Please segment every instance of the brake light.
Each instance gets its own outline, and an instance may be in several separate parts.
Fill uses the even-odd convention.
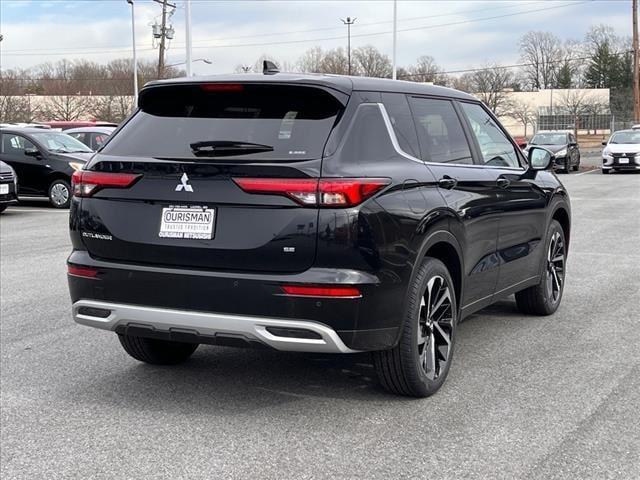
[[[384,178],[335,178],[313,179],[243,178],[233,178],[234,182],[244,191],[248,193],[278,195],[286,196],[304,206],[318,206],[332,208],[350,207],[358,205],[375,194],[390,183],[390,179]]]
[[[236,84],[214,83],[205,83],[200,85],[201,90],[209,92],[240,92],[244,90],[243,84]]]
[[[98,270],[90,267],[73,265],[68,263],[68,274],[72,276],[95,279],[98,274]]]
[[[284,285],[280,286],[286,295],[297,296],[322,297],[327,298],[360,298],[362,295],[358,288],[349,286],[325,286],[303,285]]]
[[[78,170],[73,173],[72,178],[72,182],[73,192],[76,197],[89,197],[104,188],[128,188],[134,184],[143,175],[139,174],[119,173],[88,171]]]

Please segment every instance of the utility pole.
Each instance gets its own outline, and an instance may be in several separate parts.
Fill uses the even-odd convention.
[[[356,19],[356,18],[347,17],[345,21],[345,19],[341,19],[342,23],[346,25],[347,25],[348,33],[348,46],[347,50],[348,58],[348,75],[351,75],[351,54],[350,33],[350,29],[351,25],[355,23]]]
[[[632,0],[632,7],[633,29],[633,53],[634,57],[633,68],[633,75],[634,115],[634,120],[636,123],[640,122],[640,58],[638,32],[638,0]]]
[[[164,74],[165,64],[166,39],[172,40],[174,33],[172,26],[167,27],[167,16],[172,14],[173,10],[170,12],[167,11],[168,7],[175,9],[176,5],[168,2],[168,0],[153,0],[153,1],[162,5],[161,25],[154,24],[152,27],[154,39],[159,39],[159,54],[157,74],[158,78],[162,78]]]
[[[397,36],[397,0],[393,0],[393,46],[392,61],[393,65],[392,70],[392,79],[395,80],[397,79],[397,67],[396,58]]]
[[[159,53],[158,68],[157,75],[159,79],[163,78],[164,69],[165,61],[165,41],[166,37],[165,34],[166,24],[167,4],[167,0],[162,0],[162,9],[161,32],[162,34],[160,38],[159,49]]]
[[[185,0],[185,29],[186,51],[186,71],[187,77],[192,77],[192,48],[191,25],[191,0]]]

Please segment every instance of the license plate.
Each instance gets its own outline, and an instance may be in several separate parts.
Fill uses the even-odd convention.
[[[215,209],[196,207],[170,207],[163,208],[159,233],[159,237],[167,238],[190,239],[212,239],[214,235],[215,215]]]
[[[7,184],[0,184],[0,195],[4,195],[9,193],[9,185]]]
[[[619,158],[618,162],[620,163],[618,164],[629,164],[629,159],[627,158]]]

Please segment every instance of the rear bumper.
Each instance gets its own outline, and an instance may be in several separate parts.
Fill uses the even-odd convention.
[[[166,335],[187,330],[202,337],[197,343],[219,343],[206,340],[221,334],[238,334],[251,343],[255,341],[281,350],[339,352],[388,349],[396,344],[402,313],[400,307],[405,291],[401,283],[383,286],[376,275],[356,270],[317,268],[294,274],[260,274],[172,268],[118,263],[94,259],[85,250],[75,250],[68,259],[70,264],[98,269],[95,279],[68,275],[74,318],[80,323],[125,334],[122,328],[144,328],[135,334],[150,336]],[[344,285],[356,286],[363,295],[358,298],[331,298],[283,296],[282,284]],[[303,328],[319,335],[321,342],[297,342],[290,338],[274,339],[274,335],[266,336],[266,326],[281,328]],[[115,305],[113,319],[78,317],[80,306],[89,306],[91,302]],[[155,320],[142,312],[157,313],[163,320]]]
[[[128,305],[90,300],[79,300],[73,304],[73,317],[77,323],[102,329],[154,338],[160,338],[197,343],[224,344],[237,344],[257,342],[279,350],[327,353],[352,353],[356,351],[347,347],[333,329],[316,322],[260,317],[212,313],[149,307],[136,305]]]

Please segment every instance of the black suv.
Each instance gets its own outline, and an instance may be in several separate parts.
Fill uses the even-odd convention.
[[[13,167],[19,180],[19,194],[26,196],[46,196],[55,208],[68,208],[71,198],[70,182],[73,172],[83,167],[85,163],[92,156],[93,151],[81,142],[62,132],[39,128],[1,128],[0,133],[0,159]]]
[[[383,386],[397,394],[427,397],[442,385],[451,365],[458,321],[497,300],[513,293],[522,312],[546,315],[554,312],[561,301],[570,228],[570,208],[566,190],[549,169],[554,157],[546,148],[530,148],[527,160],[490,111],[472,96],[445,88],[392,80],[278,73],[159,81],[149,84],[140,92],[139,109],[82,170],[74,173],[70,225],[73,250],[67,262],[74,318],[78,323],[116,332],[124,349],[137,360],[154,364],[173,364],[187,359],[200,344],[269,346],[278,350],[341,353],[371,351]]]
[[[526,153],[531,146],[541,146],[547,149],[555,155],[554,168],[569,174],[571,170],[578,171],[580,164],[580,152],[576,137],[571,132],[555,131],[539,131],[531,140],[529,145],[524,149]]]

